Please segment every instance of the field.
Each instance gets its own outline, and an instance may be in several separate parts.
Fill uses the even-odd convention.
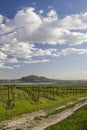
[[[85,105],[85,106],[76,111],[73,115],[69,116],[68,118],[57,124],[49,127],[45,130],[87,130],[87,105]]]
[[[44,109],[45,110],[49,110],[57,107],[67,103],[68,102],[74,100],[79,97],[87,95],[87,89],[86,85],[75,85],[71,84],[71,85],[58,84],[56,85],[40,85],[22,86],[23,87],[17,86],[10,86],[12,87],[6,86],[0,86],[0,122],[4,120],[11,119],[11,118],[19,115],[25,113],[29,113],[35,111]]]

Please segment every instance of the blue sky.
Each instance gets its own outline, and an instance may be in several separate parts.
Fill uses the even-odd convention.
[[[87,0],[60,0],[14,0],[16,1],[8,0],[2,0],[4,1],[0,1],[0,78],[4,79],[7,78],[13,79],[14,78],[20,78],[24,76],[30,75],[32,74],[41,76],[45,76],[49,78],[64,79],[87,79]]]

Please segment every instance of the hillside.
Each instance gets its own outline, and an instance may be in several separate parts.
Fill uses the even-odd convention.
[[[42,76],[32,75],[28,75],[30,76],[23,77],[17,81],[22,82],[30,82],[34,83],[41,82],[53,82],[61,84],[87,84],[87,80],[64,80],[54,79],[50,79],[46,77]]]
[[[34,75],[29,75],[31,76],[27,76],[20,79],[21,82],[50,82],[55,81],[50,79],[49,79],[45,77],[40,76],[42,77]]]
[[[32,75],[28,75],[30,76],[26,76],[19,79],[9,79],[11,80],[7,79],[0,79],[0,83],[9,83],[10,82],[14,83],[27,82],[28,83],[29,82],[34,83],[47,82],[52,82],[50,83],[54,82],[52,83],[65,84],[87,84],[87,80],[64,80],[54,79],[50,79],[46,77],[42,76]]]

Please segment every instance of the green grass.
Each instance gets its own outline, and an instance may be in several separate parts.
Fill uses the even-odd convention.
[[[56,96],[56,100],[50,100],[46,98],[41,95],[40,100],[38,102],[34,102],[31,98],[26,92],[22,90],[16,89],[15,92],[15,107],[12,109],[6,109],[7,95],[7,91],[5,90],[1,90],[0,93],[0,122],[4,120],[11,119],[13,117],[20,115],[24,113],[28,113],[38,110],[42,109],[49,110],[59,106],[65,104],[70,101],[74,100],[79,97],[82,96],[84,96],[84,94],[71,95],[71,94],[67,96],[64,97],[60,95],[61,96]]]
[[[49,126],[51,127],[46,128],[46,130],[87,130],[87,105],[85,105],[85,106],[76,111],[73,115],[70,116],[66,119],[59,123],[58,123],[55,125]]]
[[[80,103],[86,101],[87,99],[83,99],[85,100],[78,101],[72,104],[68,105],[67,104],[64,108],[53,110],[54,111],[49,111],[47,115],[43,117],[45,117],[46,118],[50,116],[51,115],[55,115],[69,108],[75,107],[74,106],[78,103]]]

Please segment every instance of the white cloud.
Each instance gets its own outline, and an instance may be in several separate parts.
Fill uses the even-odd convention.
[[[56,49],[44,49],[46,50],[42,49],[36,49],[33,54],[33,56],[51,56],[58,50]]]
[[[41,60],[35,60],[23,61],[22,62],[27,64],[32,63],[43,63],[51,61],[47,59],[41,59],[43,60],[39,59]]]
[[[0,60],[2,60],[6,59],[7,55],[2,52],[0,52]]]
[[[58,57],[61,56],[65,56],[75,54],[87,54],[87,49],[81,49],[71,48],[67,48],[65,49],[64,49],[57,53],[56,56],[58,55]]]
[[[0,63],[0,68],[5,69],[13,69],[13,67],[4,65],[4,63]]]
[[[60,44],[65,45],[63,44],[76,45],[86,43],[87,43],[87,11],[86,13],[70,15],[71,16],[65,16],[64,18],[60,19],[58,16],[57,12],[52,8],[46,15],[47,16],[43,16],[43,10],[40,10],[38,14],[36,13],[34,8],[30,7],[21,10],[17,12],[13,19],[9,19],[4,17],[5,16],[0,15],[0,60],[2,64],[0,65],[5,67],[4,64],[8,63],[15,64],[16,67],[21,60],[25,60],[26,63],[27,61],[33,63],[39,62],[37,59],[32,61],[31,59],[34,57],[52,56],[56,56],[58,57],[62,55],[79,54],[87,54],[87,50],[85,49],[80,49],[70,48],[64,49],[58,52],[57,53],[57,49],[48,49],[36,48],[35,44],[38,43],[43,44],[47,43],[50,44]],[[86,30],[84,32],[80,31],[82,30]],[[42,59],[42,61],[46,61],[44,58],[44,60]],[[11,58],[9,57],[10,55],[11,57]],[[4,20],[4,24],[3,22]]]
[[[55,17],[56,19],[57,15],[56,11],[52,9],[51,11],[50,9],[50,13],[49,11],[47,15],[49,17],[53,17],[54,18]]]
[[[34,46],[28,43],[20,42],[14,42],[12,43],[3,45],[5,46],[0,49],[5,52],[9,55],[12,55],[13,57],[26,58],[24,59],[29,58],[31,57],[33,48],[32,47]]]
[[[19,63],[18,59],[16,58],[11,58],[9,59],[5,62],[12,63]]]
[[[44,10],[41,10],[40,9],[39,14],[43,14],[44,12]]]
[[[0,41],[4,42],[3,43],[7,41],[8,42],[13,39],[16,38],[18,42],[23,42],[40,43],[57,44],[65,44],[76,45],[84,43],[82,42],[87,42],[87,33],[81,33],[83,32],[79,31],[80,29],[82,30],[87,29],[87,13],[79,14],[78,14],[67,16],[61,19],[58,18],[58,16],[57,12],[53,9],[52,9],[48,12],[46,17],[44,17],[36,13],[35,14],[35,9],[31,7],[18,11],[14,18],[15,19],[6,19],[6,20],[5,24],[2,24],[1,31],[0,29],[1,35],[3,32],[3,35],[0,36]],[[41,9],[39,13],[43,13],[43,9],[42,11]],[[79,30],[76,33],[75,30]],[[1,17],[0,19],[2,19],[2,16],[0,16]],[[73,28],[73,32],[71,31]]]
[[[86,13],[78,14],[67,16],[64,18],[60,20],[60,27],[67,29],[77,29],[75,30],[80,29],[87,29],[87,21],[86,23],[87,19],[87,11]]]
[[[0,26],[3,22],[3,18],[4,19],[2,15],[0,15]]]

